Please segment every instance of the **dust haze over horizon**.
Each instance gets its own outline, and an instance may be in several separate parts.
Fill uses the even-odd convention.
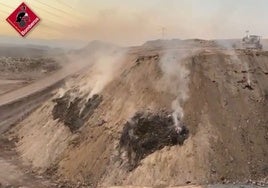
[[[145,1],[141,0],[132,1],[118,0],[100,0],[96,1],[90,0],[49,0],[45,1],[37,0],[27,0],[23,1],[41,18],[41,23],[26,36],[26,40],[37,39],[42,39],[73,40],[84,41],[99,40],[116,43],[122,45],[137,45],[149,40],[158,39],[162,37],[162,28],[165,28],[164,33],[164,39],[178,38],[183,39],[191,38],[212,39],[237,38],[241,38],[247,29],[254,34],[260,35],[266,38],[268,37],[266,19],[268,15],[267,9],[268,1],[262,0],[255,1],[253,0],[201,0],[149,0]],[[0,35],[16,37],[20,38],[19,34],[6,22],[6,18],[22,1],[18,0],[6,1],[0,0],[0,6],[1,30]]]

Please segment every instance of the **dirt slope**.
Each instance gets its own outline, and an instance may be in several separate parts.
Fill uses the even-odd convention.
[[[52,188],[57,187],[56,184],[51,182],[44,177],[37,175],[33,174],[29,169],[30,167],[22,164],[19,158],[20,157],[16,155],[13,144],[9,141],[1,138],[0,140],[1,144],[0,149],[0,164],[1,168],[0,173],[0,186],[1,188],[12,187],[16,188],[21,187],[34,188],[38,187],[39,188],[51,187]]]
[[[70,181],[74,183],[83,182],[94,187],[98,186],[131,185],[144,186],[198,184],[237,182],[267,181],[268,171],[268,104],[268,53],[224,50],[197,50],[166,49],[156,50],[137,49],[125,54],[123,58],[113,60],[122,64],[115,69],[116,64],[112,64],[113,72],[105,71],[98,64],[87,72],[70,81],[64,89],[59,91],[58,95],[48,101],[12,130],[11,138],[18,138],[17,150],[25,161],[33,165],[34,169],[39,173],[48,172],[53,178]],[[168,138],[172,138],[172,134],[180,129],[182,124],[186,126],[189,133],[181,143],[166,140],[164,145],[162,132],[166,133]],[[128,145],[119,144],[128,121],[132,130],[124,133],[128,135]],[[159,122],[174,123],[174,127],[165,126],[161,132],[157,131]],[[93,93],[101,96],[101,101],[96,104]],[[61,107],[62,114],[55,115],[55,106]],[[175,110],[180,115],[176,119],[172,118]],[[142,114],[138,120],[133,118],[138,113]],[[165,62],[171,62],[170,66],[166,66]],[[180,126],[175,126],[178,119]]]

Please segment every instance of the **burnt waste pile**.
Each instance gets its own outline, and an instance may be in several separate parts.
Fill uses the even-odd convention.
[[[125,151],[127,153],[128,167],[130,171],[136,168],[139,164],[139,162],[147,156],[155,152],[155,151],[163,149],[166,146],[182,145],[189,135],[189,131],[185,125],[181,122],[181,131],[177,130],[172,116],[170,112],[165,111],[161,111],[156,113],[148,112],[137,112],[124,126],[122,134],[119,143],[121,151]]]
[[[55,103],[54,107],[52,111],[53,118],[54,120],[58,119],[60,121],[64,123],[64,125],[68,126],[71,132],[74,132],[84,125],[85,122],[91,117],[94,112],[95,109],[99,106],[102,101],[103,100],[101,95],[96,94],[92,96],[92,97],[85,101],[86,96],[82,97],[72,97],[71,92],[72,91],[68,91],[61,97],[52,100]]]

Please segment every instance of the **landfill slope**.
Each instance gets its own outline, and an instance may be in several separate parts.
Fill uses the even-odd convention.
[[[36,172],[48,174],[52,178],[73,184],[80,184],[105,187],[120,185],[153,186],[171,186],[191,184],[236,183],[267,183],[268,169],[268,104],[268,52],[264,52],[201,47],[197,48],[181,47],[158,48],[143,46],[130,49],[122,53],[117,48],[101,54],[106,58],[96,58],[97,63],[91,66],[88,70],[72,79],[56,94],[28,117],[12,129],[9,136],[17,139],[16,149],[24,161],[31,164]],[[182,125],[188,130],[182,133]],[[174,114],[179,122],[177,126]]]

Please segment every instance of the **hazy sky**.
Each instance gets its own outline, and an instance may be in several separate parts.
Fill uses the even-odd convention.
[[[113,42],[126,45],[135,44],[139,44],[147,40],[161,38],[161,28],[166,27],[165,38],[202,38],[206,39],[223,38],[240,38],[244,35],[245,30],[249,30],[253,33],[268,37],[268,0],[26,0],[24,1],[41,19],[40,24],[32,31],[27,35],[27,39],[35,38],[48,39],[88,40],[88,41],[96,39]],[[18,0],[0,0],[0,35],[21,37],[6,21],[6,17],[23,1]]]

